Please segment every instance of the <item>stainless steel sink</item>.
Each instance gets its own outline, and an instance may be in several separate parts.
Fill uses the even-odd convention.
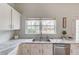
[[[50,42],[50,40],[41,40],[43,39],[39,40],[33,39],[33,42],[38,41],[43,42],[41,41]]]

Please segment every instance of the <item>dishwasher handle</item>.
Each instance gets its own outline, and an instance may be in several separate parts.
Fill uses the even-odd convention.
[[[54,47],[66,47],[66,45],[54,45]]]

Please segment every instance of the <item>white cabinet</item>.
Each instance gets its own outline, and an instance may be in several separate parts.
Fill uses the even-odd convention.
[[[11,26],[11,7],[6,4],[0,4],[0,30],[10,30]]]
[[[16,10],[12,8],[12,30],[15,30],[20,29],[20,13],[16,11]]]
[[[7,4],[4,3],[0,4],[0,30],[15,30],[20,29],[20,13],[19,13],[14,9],[10,6]]]
[[[19,45],[19,47],[17,53],[19,55],[52,55],[53,53],[53,44],[51,44],[45,43],[47,44],[41,43],[42,44],[38,43],[27,43],[29,44],[26,43],[24,44]]]
[[[71,44],[70,53],[72,55],[79,55],[79,44],[78,43],[76,44]]]

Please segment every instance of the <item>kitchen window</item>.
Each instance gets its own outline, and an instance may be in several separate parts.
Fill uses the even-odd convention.
[[[44,20],[40,21],[42,22],[42,34],[56,34],[56,20],[52,20],[48,19],[50,20]]]
[[[38,18],[30,18],[26,20],[25,21],[25,34],[56,34],[56,20],[54,20],[50,18],[40,18],[42,19]]]

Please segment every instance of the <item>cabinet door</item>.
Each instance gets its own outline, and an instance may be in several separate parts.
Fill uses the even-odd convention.
[[[31,44],[31,55],[42,55],[41,51],[42,52],[41,46],[42,45],[37,43],[35,44]]]
[[[12,8],[12,29],[15,30],[20,29],[20,13],[16,11],[16,10]]]
[[[28,44],[23,44],[19,45],[17,52],[18,55],[52,55],[53,53],[53,47],[52,46],[54,45],[50,44],[46,44],[34,43],[30,43]]]
[[[49,44],[45,43],[47,44],[41,44],[42,50],[42,54],[45,55],[53,55],[53,44]]]
[[[10,30],[11,22],[11,7],[7,4],[2,3],[1,5],[0,3],[0,30]]]
[[[70,53],[72,55],[79,55],[79,44],[71,44]]]
[[[17,51],[17,55],[31,55],[31,44],[20,44],[18,47]]]

